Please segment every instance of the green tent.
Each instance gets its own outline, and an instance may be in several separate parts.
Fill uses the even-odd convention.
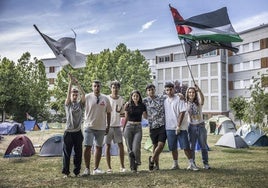
[[[236,132],[236,127],[234,123],[229,117],[222,115],[217,115],[219,116],[214,116],[209,119],[206,124],[206,126],[208,133],[220,134],[222,135],[229,132]]]

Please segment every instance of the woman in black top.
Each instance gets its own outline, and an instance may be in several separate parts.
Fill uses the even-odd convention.
[[[137,166],[142,164],[141,163],[141,151],[142,129],[141,123],[142,119],[142,116],[146,117],[146,108],[142,101],[142,98],[140,92],[136,90],[135,90],[131,93],[129,102],[125,105],[125,122],[123,126],[123,130],[126,143],[128,149],[130,166],[131,171],[136,172],[137,170]]]

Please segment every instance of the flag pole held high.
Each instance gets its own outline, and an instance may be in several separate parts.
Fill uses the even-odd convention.
[[[34,27],[45,41],[50,48],[53,52],[56,57],[56,58],[60,65],[64,67],[64,66],[69,64],[74,68],[80,68],[85,66],[86,57],[87,56],[83,54],[76,51],[76,47],[75,38],[67,37],[60,38],[59,40],[55,40],[44,34],[40,32],[40,31],[34,23]]]

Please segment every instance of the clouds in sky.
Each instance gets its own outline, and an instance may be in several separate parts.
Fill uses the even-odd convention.
[[[268,0],[258,0],[258,2],[250,0],[234,0],[217,1],[205,0],[201,1],[177,0],[137,0],[133,1],[125,0],[78,0],[74,1],[58,0],[0,0],[0,58],[6,57],[15,61],[24,53],[28,51],[34,57],[41,58],[54,57],[51,51],[33,27],[33,23],[37,25],[41,32],[55,39],[66,37],[73,37],[72,28],[77,35],[76,40],[77,50],[85,54],[96,53],[108,48],[112,50],[120,43],[124,43],[130,49],[149,49],[179,43],[169,8],[169,4],[178,9],[182,16],[186,18],[203,13],[212,11],[220,8],[226,5],[230,19],[236,31],[242,31],[259,25],[263,23],[268,23]]]

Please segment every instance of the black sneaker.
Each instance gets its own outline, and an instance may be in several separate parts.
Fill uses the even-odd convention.
[[[154,162],[151,162],[151,160],[152,156],[149,156],[149,169],[151,172],[154,168]]]

